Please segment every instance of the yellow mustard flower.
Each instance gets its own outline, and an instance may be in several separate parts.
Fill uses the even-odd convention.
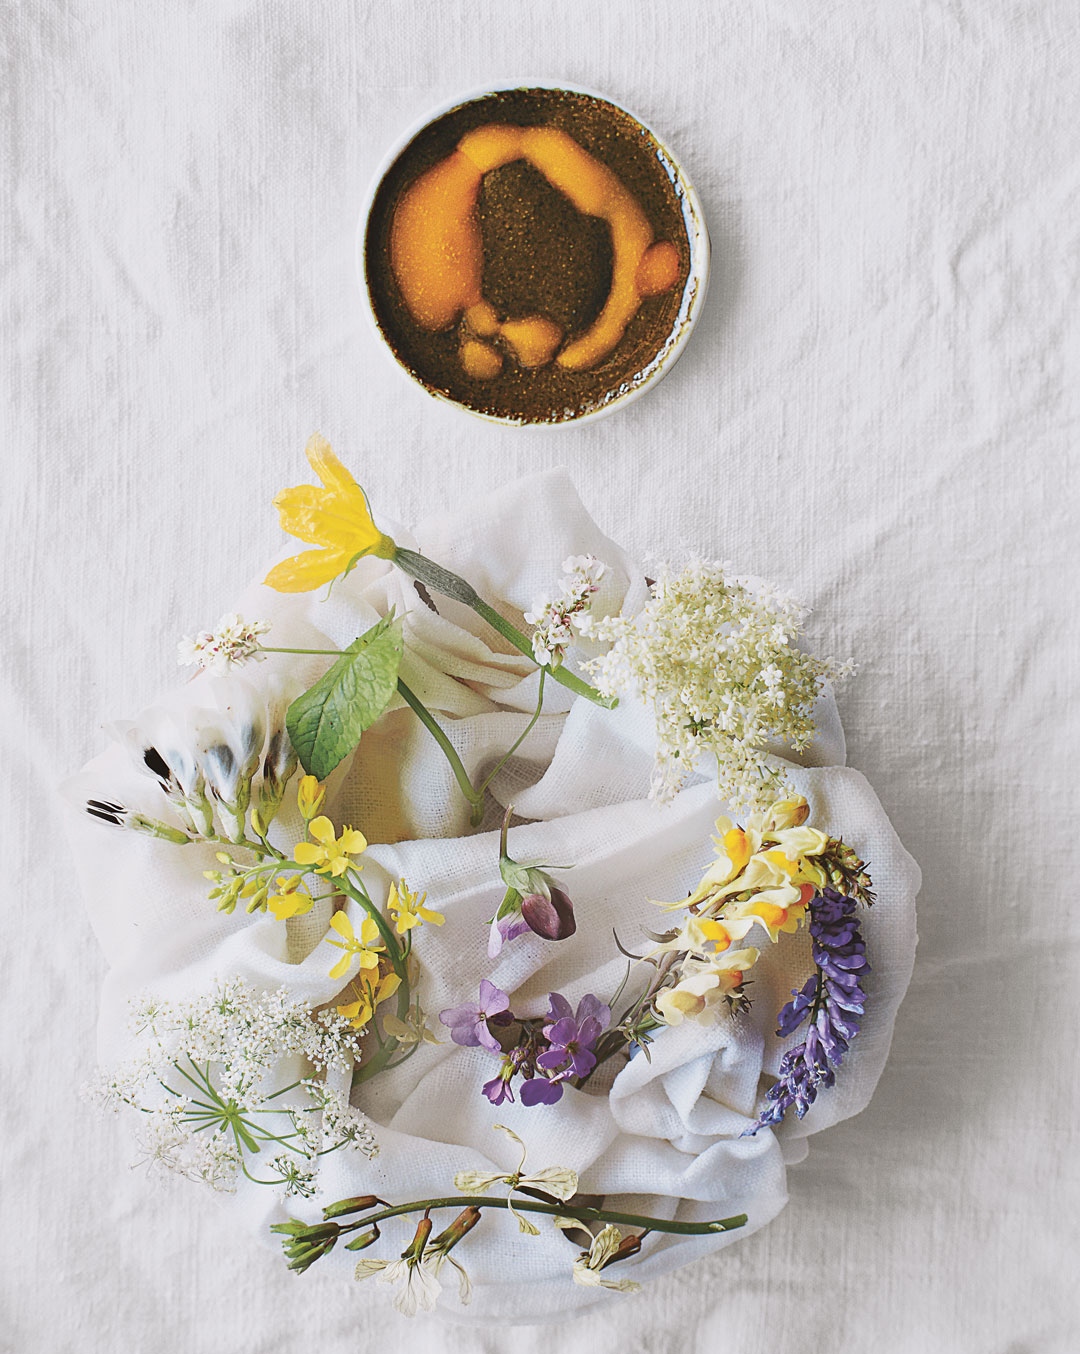
[[[314,867],[316,873],[338,877],[350,867],[360,869],[350,858],[363,852],[367,845],[367,840],[359,830],[345,827],[339,836],[335,836],[335,831],[331,820],[323,815],[312,820],[309,826],[309,833],[316,841],[298,843],[294,848],[294,860],[299,864]]]
[[[348,973],[354,961],[358,961],[363,969],[373,969],[378,966],[380,947],[373,945],[379,935],[378,927],[370,917],[365,917],[361,923],[359,937],[355,932],[351,922],[344,912],[337,912],[331,918],[330,927],[339,935],[337,940],[325,936],[325,942],[344,951],[343,958],[334,965],[329,974],[332,978],[342,978]]]
[[[402,878],[399,885],[392,882],[387,900],[387,909],[394,917],[398,934],[403,934],[425,922],[440,926],[444,924],[445,916],[424,906],[426,893],[418,895],[410,891]]]
[[[302,777],[299,783],[297,793],[297,801],[300,812],[305,821],[309,821],[317,815],[325,797],[325,790],[315,776],[309,774]]]
[[[391,972],[380,978],[374,986],[369,982],[363,982],[361,993],[357,1001],[337,1006],[337,1013],[349,1020],[355,1029],[362,1029],[370,1020],[376,1008],[397,990],[400,984],[400,977],[395,973]],[[352,990],[357,991],[355,983]]]
[[[396,549],[395,543],[374,525],[364,492],[334,454],[325,438],[316,432],[304,448],[309,462],[323,486],[301,485],[281,491],[274,500],[283,530],[316,548],[278,563],[263,581],[280,592],[310,592],[342,574],[357,557],[369,554],[391,559]]]
[[[276,892],[267,898],[267,907],[277,920],[285,920],[290,917],[306,915],[313,906],[313,900],[307,891],[301,887],[301,875],[295,874],[291,876],[280,876],[275,880]]]

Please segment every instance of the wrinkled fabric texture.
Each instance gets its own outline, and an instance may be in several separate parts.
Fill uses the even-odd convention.
[[[505,1122],[527,1143],[530,1165],[572,1167],[584,1193],[604,1195],[610,1207],[685,1221],[747,1213],[747,1227],[712,1238],[657,1237],[619,1271],[646,1279],[749,1234],[774,1218],[787,1198],[785,1163],[804,1157],[807,1136],[865,1107],[880,1072],[913,963],[918,873],[863,776],[841,765],[845,747],[831,694],[818,702],[822,732],[790,780],[810,801],[813,824],[847,841],[871,864],[878,900],[863,920],[872,965],[868,1013],[833,1091],[823,1093],[806,1117],[746,1138],[785,1043],[775,1038],[775,1014],[809,969],[805,936],[768,946],[753,973],[753,1015],[660,1030],[650,1050],[589,1090],[566,1087],[557,1107],[492,1106],[480,1092],[500,1061],[482,1048],[426,1044],[409,1061],[363,1085],[353,1100],[371,1116],[383,1149],[375,1162],[341,1151],[322,1165],[324,1201],[372,1192],[393,1202],[451,1194],[454,1171],[516,1165],[492,1125]],[[447,922],[414,933],[423,1008],[434,1014],[475,998],[484,977],[508,993],[516,1015],[540,1017],[553,990],[577,1003],[588,991],[608,1001],[627,970],[612,933],[633,949],[649,948],[642,930],[667,921],[649,900],[686,896],[713,855],[710,833],[722,806],[704,762],[668,806],[647,799],[654,738],[649,708],[631,697],[609,712],[551,683],[551,708],[493,783],[487,829],[466,836],[467,807],[436,744],[400,699],[362,738],[323,806],[335,823],[360,827],[370,843],[362,861],[365,885],[378,904],[397,878],[423,891]],[[302,918],[214,914],[202,870],[213,866],[214,848],[140,840],[71,810],[81,886],[112,966],[103,1000],[98,1054],[107,1068],[126,1050],[129,1003],[143,991],[191,996],[236,973],[263,990],[282,986],[316,1006],[349,997],[330,970],[340,955],[323,943],[334,904],[328,897]],[[528,658],[500,652],[498,636],[467,608],[424,603],[405,574],[383,561],[368,559],[330,592],[280,597],[256,585],[237,603],[240,613],[274,618],[269,642],[286,647],[343,647],[391,610],[404,618],[402,676],[442,720],[475,784],[524,729],[536,700],[538,672]],[[592,612],[635,614],[646,598],[645,570],[595,528],[564,472],[524,480],[417,528],[415,546],[458,571],[516,625],[537,593],[554,587],[564,558],[592,553],[608,566]],[[490,1215],[461,1254],[474,1286],[470,1319],[529,1323],[614,1298],[603,1290],[568,1282],[575,1247],[554,1228],[522,1239],[512,1217]],[[511,832],[509,850],[516,859],[559,862],[576,905],[577,933],[565,942],[522,936],[488,959],[488,926],[501,897],[496,824],[508,804],[529,821]],[[168,811],[118,747],[84,769],[77,782],[93,797]],[[244,1182],[233,1205],[269,1245],[268,1225],[287,1216],[270,1192]],[[290,660],[278,656],[245,666],[243,679],[260,689]],[[166,698],[171,705],[198,707],[207,679],[197,677]],[[295,806],[272,829],[282,847],[292,847],[302,829]],[[386,1255],[407,1244],[411,1224],[402,1219],[385,1228]],[[340,1247],[320,1263],[348,1278],[356,1262]],[[526,555],[516,528],[527,515],[537,534]],[[288,1212],[314,1220],[318,1210],[293,1203]]]
[[[838,690],[851,765],[865,774],[922,871],[917,962],[884,1072],[867,1110],[816,1135],[806,1161],[787,1167],[788,1205],[766,1228],[557,1328],[564,1354],[626,1349],[645,1354],[1022,1354],[1076,1354],[1080,1291],[1069,1279],[1080,1249],[1078,914],[1072,880],[1076,813],[1080,415],[1080,17],[1075,0],[831,0],[670,0],[662,5],[341,0],[142,0],[139,5],[23,0],[0,6],[0,313],[5,357],[0,403],[0,532],[8,554],[0,621],[5,896],[1,1121],[0,1345],[27,1354],[122,1349],[182,1354],[413,1351],[506,1354],[503,1331],[392,1316],[384,1287],[311,1271],[299,1280],[200,1189],[131,1169],[130,1138],[77,1099],[95,1056],[97,1014],[109,964],[91,929],[56,807],[55,784],[104,748],[103,724],[137,712],[178,681],[174,642],[217,622],[262,561],[286,550],[270,501],[307,477],[303,444],[319,428],[383,511],[413,525],[524,475],[566,464],[591,517],[637,559],[703,552],[770,579],[812,605],[811,647],[860,662],[859,677]],[[657,388],[609,420],[526,434],[457,415],[400,377],[365,319],[355,279],[356,217],[385,150],[431,105],[520,73],[574,81],[625,102],[669,143],[699,191],[714,248],[710,293],[685,355]],[[551,1328],[516,1328],[514,1354],[550,1354]]]

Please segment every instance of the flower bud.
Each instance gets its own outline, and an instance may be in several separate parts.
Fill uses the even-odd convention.
[[[800,795],[791,799],[775,802],[766,814],[766,829],[774,831],[781,831],[804,824],[809,816],[809,806],[807,800]]]
[[[323,1213],[324,1218],[329,1220],[355,1213],[368,1211],[382,1202],[377,1196],[369,1195],[367,1196],[357,1196],[340,1200],[324,1208]]]
[[[521,907],[522,916],[533,932],[548,940],[555,941],[567,938],[576,932],[576,924],[572,902],[564,891],[556,887],[550,887],[550,897],[537,893],[531,894],[523,899]]]
[[[453,1248],[480,1220],[482,1215],[481,1209],[475,1206],[469,1206],[441,1233],[433,1240],[432,1245],[446,1252]]]
[[[305,775],[300,782],[297,793],[298,808],[305,821],[309,821],[315,817],[321,808],[325,795],[325,790],[320,785],[316,777],[312,775]]]
[[[127,825],[133,829],[159,839],[165,840],[177,844],[185,844],[193,840],[188,834],[165,823],[136,813],[131,813],[128,820]]]

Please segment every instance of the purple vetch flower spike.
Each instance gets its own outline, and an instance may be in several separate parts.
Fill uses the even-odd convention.
[[[817,971],[779,1012],[777,1034],[787,1037],[809,1020],[806,1039],[785,1053],[779,1066],[779,1078],[767,1093],[768,1104],[744,1136],[756,1133],[759,1128],[779,1124],[790,1107],[802,1119],[814,1101],[820,1088],[834,1085],[836,1070],[860,1027],[866,999],[860,980],[869,967],[856,915],[856,900],[828,887],[809,902],[812,955]]]
[[[455,1008],[448,1008],[440,1013],[440,1021],[449,1028],[452,1041],[462,1046],[482,1046],[493,1052],[502,1054],[502,1047],[488,1027],[488,1019],[495,1019],[496,1023],[508,1023],[505,1017],[509,1007],[509,996],[485,978],[481,980],[478,1005],[465,1004]]]

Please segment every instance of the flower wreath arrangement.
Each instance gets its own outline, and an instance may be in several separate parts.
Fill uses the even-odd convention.
[[[399,1312],[431,1308],[450,1277],[473,1314],[500,1321],[549,1319],[693,1259],[765,1224],[784,1206],[786,1165],[801,1159],[807,1134],[864,1107],[879,1074],[912,964],[917,871],[862,776],[848,768],[829,683],[851,669],[798,648],[805,610],[767,585],[705,560],[644,570],[596,530],[562,471],[523,481],[410,534],[377,518],[351,475],[317,434],[306,451],[320,484],[285,489],[275,500],[284,530],[313,548],[279,562],[216,627],[179,645],[196,677],[114,732],[112,746],[65,786],[79,870],[97,932],[112,965],[103,1000],[96,1098],[132,1115],[146,1159],[235,1198],[298,1274],[317,1262],[391,1285]]]

